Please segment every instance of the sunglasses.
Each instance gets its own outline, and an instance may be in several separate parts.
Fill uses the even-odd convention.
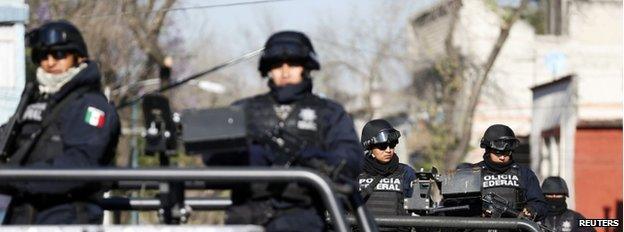
[[[48,51],[43,51],[38,54],[37,55],[36,60],[40,61],[40,62],[46,59],[49,55],[53,57],[53,58],[57,60],[64,59],[67,57],[70,52],[69,50],[46,50]]]
[[[498,157],[505,156],[511,156],[512,151],[508,150],[504,151],[496,150],[492,150],[491,153]]]
[[[398,143],[399,142],[386,142],[388,143],[384,143],[376,144],[372,145],[373,147],[381,150],[386,150],[389,146],[392,149],[394,149]]]

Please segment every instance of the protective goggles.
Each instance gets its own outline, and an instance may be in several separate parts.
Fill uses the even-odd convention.
[[[519,145],[519,140],[515,138],[511,137],[504,137],[495,140],[489,141],[488,147],[495,150],[502,151],[508,151],[515,150]]]
[[[386,150],[389,146],[392,149],[394,149],[398,143],[398,141],[391,141],[391,142],[375,144],[372,145],[373,148],[376,148],[382,150]]]
[[[68,33],[64,30],[56,28],[45,28],[43,29],[38,29],[31,32],[27,34],[27,38],[28,42],[31,47],[47,47],[55,45],[60,45],[65,44],[69,42]]]
[[[394,129],[391,129],[387,130],[383,130],[377,134],[377,135],[370,139],[364,142],[364,147],[368,147],[373,146],[379,144],[385,144],[389,145],[393,142],[395,147],[397,142],[398,144],[398,140],[400,136],[400,132]]]

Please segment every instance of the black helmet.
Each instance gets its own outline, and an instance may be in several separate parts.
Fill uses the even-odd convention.
[[[569,196],[569,192],[565,180],[560,177],[556,176],[553,176],[546,178],[542,184],[542,190],[543,194],[562,194],[566,196]]]
[[[516,149],[519,145],[519,141],[516,137],[512,129],[505,125],[500,124],[496,124],[489,127],[485,132],[480,142],[480,146],[481,148],[497,150],[498,151],[512,151]]]
[[[400,132],[393,128],[390,123],[385,120],[381,119],[374,119],[376,120],[369,121],[364,127],[362,131],[361,142],[363,147],[368,151],[372,145],[377,144],[385,143],[393,141],[398,141],[400,137]]]
[[[53,49],[58,50],[62,50],[75,52],[79,57],[88,57],[87,48],[79,30],[71,23],[65,20],[60,20],[56,21],[48,21],[38,28],[33,30],[26,35],[28,46],[32,48],[31,55],[31,60],[36,64],[45,56],[48,51]]]
[[[266,76],[272,65],[286,61],[291,61],[300,63],[305,68],[308,70],[320,70],[320,65],[313,47],[308,37],[304,33],[293,31],[281,31],[270,36],[265,45],[265,48],[260,59],[258,71],[259,70],[262,76]]]

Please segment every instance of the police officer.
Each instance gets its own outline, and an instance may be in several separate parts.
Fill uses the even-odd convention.
[[[586,219],[581,214],[567,208],[566,199],[569,195],[568,189],[565,180],[557,176],[552,176],[547,178],[546,178],[542,184],[542,191],[548,205],[548,213],[542,224],[555,231],[588,231],[588,232],[596,230],[591,227],[578,227],[578,221],[581,219]]]
[[[409,166],[399,162],[399,159],[394,149],[398,143],[400,132],[393,128],[387,120],[379,119],[375,119],[367,123],[362,130],[361,143],[365,150],[365,155],[363,167],[363,171],[358,177],[359,188],[368,209],[374,216],[393,216],[408,215],[404,207],[404,198],[410,198],[413,191],[410,185],[412,181],[416,179],[415,171]],[[385,228],[381,227],[379,231],[409,231],[410,229],[405,227],[401,228]]]
[[[115,109],[101,92],[100,75],[96,64],[90,61],[86,45],[78,29],[69,22],[61,20],[47,22],[27,35],[33,61],[37,66],[35,92],[28,97],[28,104],[23,114],[18,116],[18,126],[14,128],[17,135],[16,142],[9,149],[10,158],[5,165],[16,167],[33,168],[85,168],[105,166],[111,163],[119,136],[119,120]],[[98,224],[102,222],[103,210],[92,201],[101,193],[101,186],[96,183],[74,182],[60,182],[26,182],[4,183],[0,190],[12,196],[9,211],[5,223],[14,224]]]
[[[482,195],[493,194],[506,200],[511,208],[521,212],[524,216],[532,219],[536,221],[543,219],[547,211],[545,202],[536,175],[528,168],[518,165],[513,159],[513,151],[518,147],[519,141],[510,127],[500,124],[496,124],[489,127],[485,132],[480,143],[480,147],[485,149],[484,160],[474,165],[482,170]],[[486,207],[484,208],[486,216],[498,216]],[[514,216],[502,214],[503,217],[513,217]]]
[[[362,151],[355,132],[352,121],[341,105],[313,94],[310,71],[321,69],[314,49],[306,34],[294,31],[282,31],[274,34],[267,40],[258,68],[262,77],[268,77],[270,92],[237,101],[233,105],[242,107],[245,111],[248,119],[248,130],[254,133],[250,154],[250,166],[304,166],[318,169],[322,166],[329,167],[342,167],[338,173],[354,182],[359,170]],[[260,184],[253,184],[251,194],[242,197],[233,196],[234,206],[228,210],[226,223],[235,224],[260,224],[266,226],[267,231],[323,231],[325,226],[320,201],[310,194],[314,192],[296,183],[291,183],[285,186]],[[272,133],[274,137],[287,142],[279,144],[265,138],[266,133]],[[293,152],[288,154],[284,150]]]

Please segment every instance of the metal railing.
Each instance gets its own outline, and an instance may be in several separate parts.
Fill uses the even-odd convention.
[[[348,231],[348,227],[344,212],[332,187],[330,182],[327,178],[308,169],[298,168],[281,169],[275,168],[223,168],[212,167],[203,169],[0,169],[0,181],[110,181],[129,180],[152,181],[178,181],[193,180],[204,181],[207,183],[236,183],[260,181],[265,182],[304,182],[309,184],[317,190],[330,214],[333,226],[336,231]]]
[[[379,226],[387,226],[398,227],[402,226],[424,228],[452,228],[485,229],[520,229],[524,231],[537,232],[541,232],[541,230],[537,224],[537,223],[521,219],[505,218],[494,218],[450,217],[428,216],[424,217],[408,216],[376,216],[375,220]],[[355,223],[356,219],[350,216],[348,219],[350,223]]]
[[[97,203],[105,210],[117,211],[122,210],[151,211],[160,209],[162,205],[160,199],[154,198],[137,198],[115,197],[110,197],[99,200]],[[184,205],[190,206],[192,210],[223,210],[232,205],[232,201],[228,198],[185,198]]]
[[[160,182],[156,181],[118,181],[109,186],[113,189],[124,190],[158,190],[160,187]],[[195,190],[212,189],[211,187],[207,187],[205,182],[201,181],[184,181],[184,186],[185,190]]]
[[[260,226],[250,225],[38,225],[34,226],[30,225],[26,226],[10,225],[2,225],[0,232],[46,232],[50,231],[55,232],[133,232],[137,231],[144,232],[187,232],[191,231],[212,232],[265,232],[264,228]]]

